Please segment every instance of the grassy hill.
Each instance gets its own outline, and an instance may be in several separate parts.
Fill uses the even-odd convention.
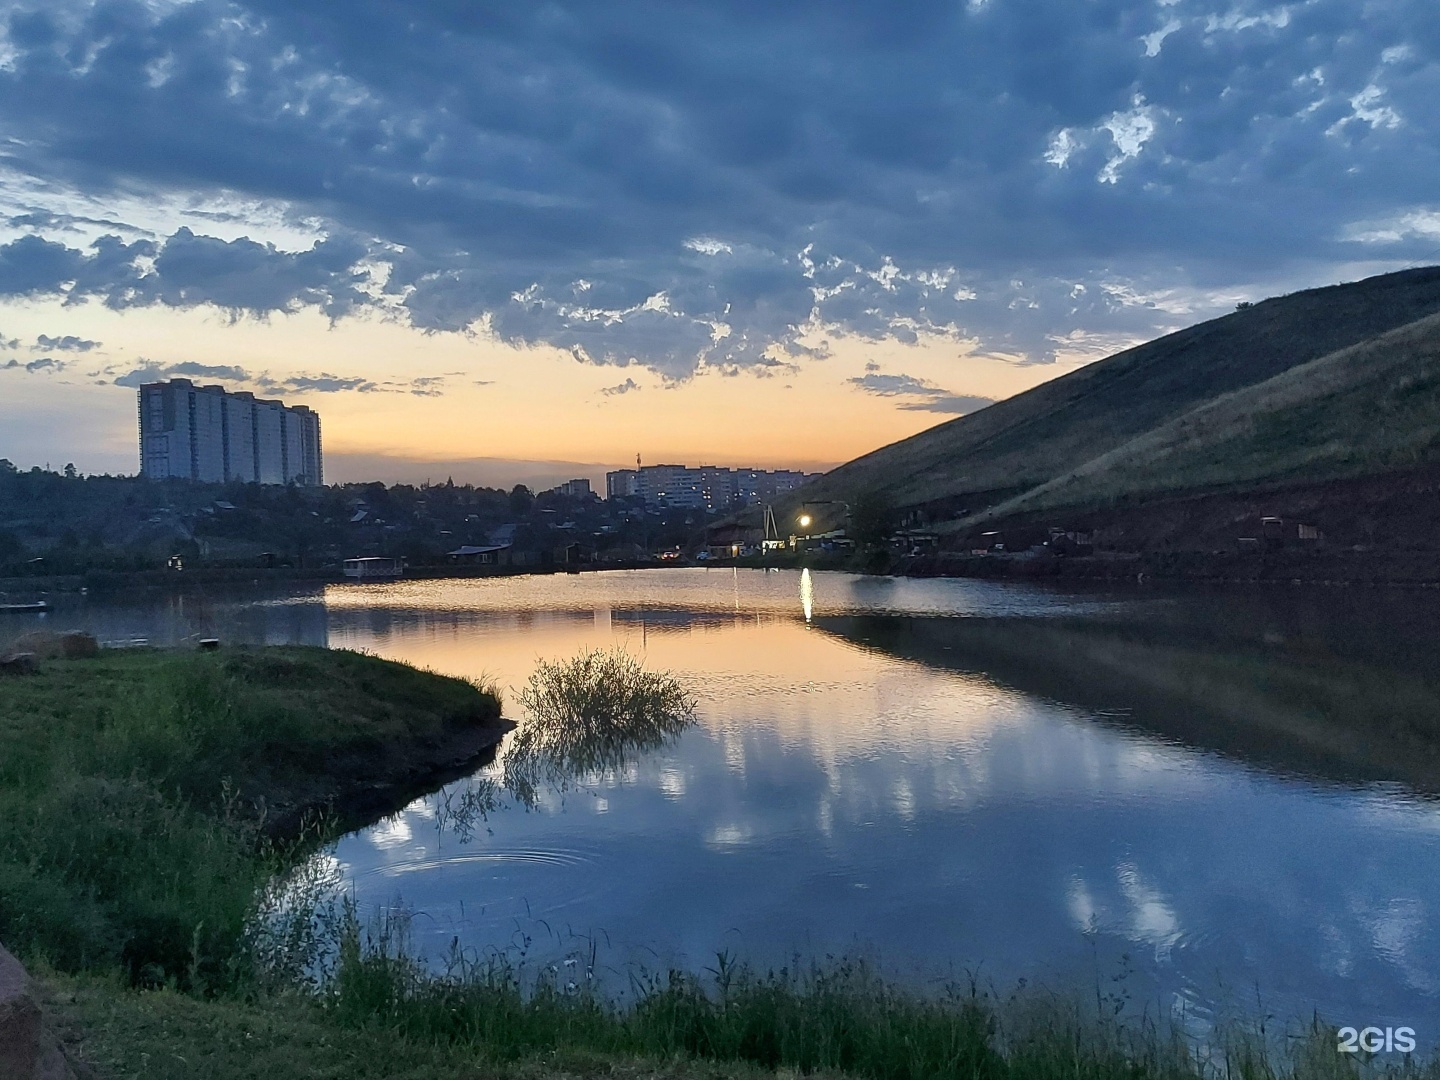
[[[1073,471],[995,506],[988,517],[1060,507],[1103,505],[1116,499],[1196,489],[1216,489],[1328,480],[1419,465],[1440,457],[1440,315],[1434,315],[1296,367],[1255,385],[1213,398],[1085,463]]]
[[[1117,354],[1004,401],[860,457],[808,485],[792,500],[854,500],[880,490],[899,508],[928,507],[936,517],[975,516],[1067,505],[1090,505],[1129,490],[1178,490],[1190,485],[1311,479],[1426,459],[1434,447],[1436,392],[1435,340],[1440,329],[1440,267],[1429,267],[1274,298]]]

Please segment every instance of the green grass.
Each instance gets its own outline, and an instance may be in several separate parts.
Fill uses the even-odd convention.
[[[1031,994],[1001,1001],[967,986],[928,996],[901,990],[863,965],[838,962],[760,974],[720,959],[704,978],[680,973],[635,983],[627,1003],[607,1001],[580,975],[582,986],[570,986],[566,971],[524,986],[517,970],[500,961],[436,976],[386,940],[365,940],[351,933],[336,978],[319,993],[204,1002],[169,990],[138,992],[93,978],[51,978],[57,1015],[80,1028],[83,1053],[114,1075],[164,1078],[202,1075],[218,1080],[356,1077],[672,1076],[677,1077],[841,1076],[883,1080],[1342,1080],[1361,1076],[1435,1079],[1437,1066],[1399,1061],[1362,1063],[1337,1054],[1333,1031],[1317,1026],[1298,1034],[1283,1054],[1260,1032],[1232,1033],[1203,1048],[1153,1019],[1119,1017],[1109,999],[1084,1004]]]
[[[387,754],[440,739],[450,726],[491,721],[500,710],[496,697],[465,683],[359,654],[297,647],[194,653],[146,651],[102,654],[96,659],[46,662],[37,676],[0,679],[0,940],[13,950],[69,971],[122,971],[135,983],[175,982],[199,989],[233,984],[244,976],[242,940],[265,885],[303,854],[304,845],[277,845],[266,838],[268,809],[318,799],[335,790],[333,778],[382,772]]]
[[[506,1080],[643,1080],[759,1080],[773,1073],[732,1063],[725,1065],[676,1058],[658,1059],[617,1058],[588,1052],[555,1050],[518,1061],[499,1062],[476,1046],[401,1038],[383,1027],[338,1027],[330,1013],[313,1001],[288,997],[204,1000],[167,989],[145,992],[130,990],[115,981],[94,976],[51,975],[43,977],[48,991],[47,1010],[67,1042],[106,1077],[142,1080]]]

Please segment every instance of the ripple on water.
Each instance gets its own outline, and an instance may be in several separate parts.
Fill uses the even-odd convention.
[[[518,848],[452,852],[437,854],[426,851],[417,851],[414,857],[376,866],[356,875],[356,880],[400,877],[410,873],[432,871],[452,866],[465,866],[473,864],[518,864],[528,866],[578,867],[589,865],[596,861],[594,853],[563,849],[538,850]]]

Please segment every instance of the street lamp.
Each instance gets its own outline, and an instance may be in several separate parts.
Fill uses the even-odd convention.
[[[798,523],[801,528],[809,528],[812,522],[811,516],[807,514],[802,514],[798,519]]]

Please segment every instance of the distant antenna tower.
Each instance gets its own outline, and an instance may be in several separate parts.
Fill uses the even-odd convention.
[[[767,504],[764,509],[764,540],[780,540],[772,505]]]

